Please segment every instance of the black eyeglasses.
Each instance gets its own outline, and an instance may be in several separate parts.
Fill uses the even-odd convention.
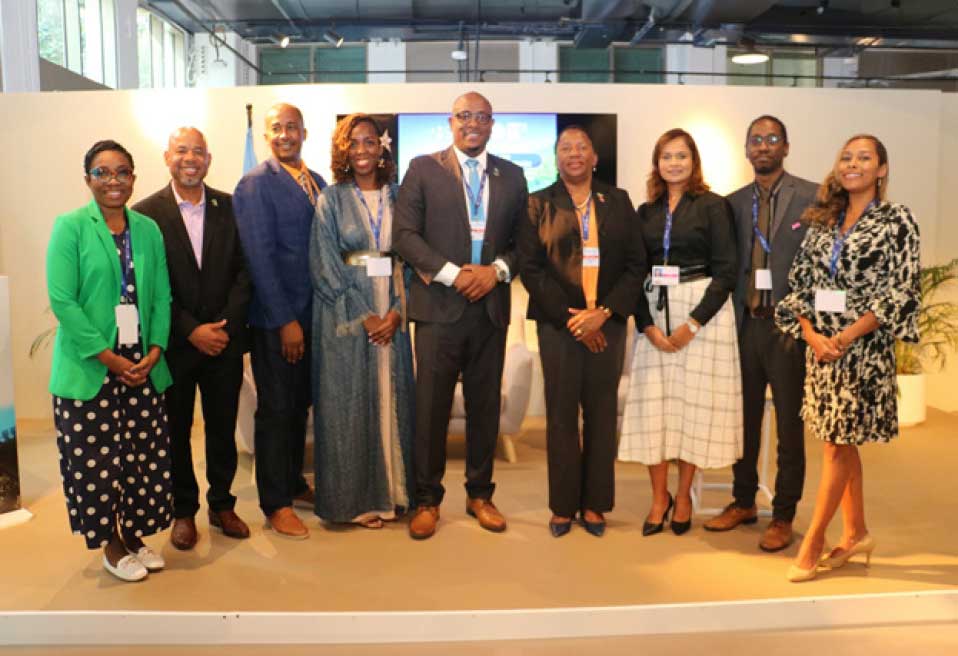
[[[478,124],[483,125],[489,124],[492,119],[492,115],[484,112],[477,112],[463,111],[453,115],[459,121],[463,123],[467,123],[474,119]]]
[[[101,183],[107,183],[114,179],[121,183],[127,183],[132,179],[133,171],[129,169],[120,169],[114,172],[105,167],[98,167],[89,171],[89,174],[92,178]]]
[[[754,146],[759,146],[765,143],[771,146],[777,145],[783,141],[783,137],[776,134],[764,135],[754,135],[749,138],[749,143]]]

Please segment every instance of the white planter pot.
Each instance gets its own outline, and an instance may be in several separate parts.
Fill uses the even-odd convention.
[[[923,373],[915,375],[897,375],[899,393],[898,402],[898,410],[899,424],[904,427],[918,425],[926,420],[926,377]]]

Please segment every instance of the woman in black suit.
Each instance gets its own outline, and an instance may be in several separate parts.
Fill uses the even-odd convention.
[[[555,148],[560,180],[529,197],[529,218],[520,226],[518,241],[523,283],[530,295],[528,318],[536,320],[545,387],[550,508],[554,514],[548,525],[555,538],[567,534],[577,510],[586,529],[596,537],[605,533],[604,513],[613,509],[617,390],[625,351],[627,317],[633,312],[646,270],[645,257],[632,203],[627,192],[592,178],[598,160],[589,134],[580,126],[568,126],[559,135]],[[582,440],[579,433],[579,406],[583,417]]]

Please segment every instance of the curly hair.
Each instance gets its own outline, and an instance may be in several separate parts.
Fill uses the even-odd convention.
[[[345,117],[338,122],[332,137],[331,148],[331,166],[335,183],[354,181],[355,177],[352,169],[349,165],[349,154],[352,130],[359,124],[364,122],[370,124],[378,136],[382,136],[383,131],[372,116],[362,113],[354,113]],[[376,168],[376,180],[379,185],[388,184],[394,180],[396,172],[396,165],[388,149],[383,148],[381,158],[382,164]]]
[[[866,139],[872,142],[878,155],[879,166],[888,164],[888,153],[883,143],[875,136],[868,134],[857,134],[847,139],[839,151],[834,165],[825,178],[817,193],[815,202],[805,210],[801,218],[810,223],[832,228],[837,224],[842,213],[847,209],[849,201],[849,195],[840,182],[837,171],[842,154],[851,142],[861,139]],[[879,201],[885,201],[888,184],[888,174],[877,180],[876,195]]]
[[[695,142],[690,134],[679,128],[673,128],[660,136],[655,145],[652,155],[652,167],[647,180],[647,201],[655,202],[667,192],[667,184],[659,172],[659,161],[663,148],[671,141],[678,138],[682,138],[690,150],[693,161],[693,167],[689,181],[687,191],[693,195],[700,195],[710,190],[709,185],[704,182],[701,163],[701,158]]]

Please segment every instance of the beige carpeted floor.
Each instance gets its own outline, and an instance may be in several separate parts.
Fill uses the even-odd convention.
[[[55,443],[50,427],[22,427],[19,440],[24,504],[37,516],[27,524],[0,532],[0,562],[2,566],[0,610],[335,611],[493,609],[666,603],[951,589],[958,583],[958,547],[954,523],[958,508],[956,415],[931,410],[926,424],[905,431],[898,441],[863,447],[869,528],[879,544],[869,570],[857,563],[807,584],[789,584],[783,576],[798,544],[779,554],[763,554],[756,547],[764,523],[723,534],[706,533],[697,516],[691,532],[679,538],[667,533],[643,539],[639,530],[651,497],[644,467],[620,463],[617,470],[617,504],[605,538],[597,539],[578,528],[560,541],[548,535],[543,421],[530,418],[515,466],[498,460],[496,501],[511,523],[504,534],[487,533],[463,513],[462,459],[451,459],[446,479],[448,491],[437,536],[422,543],[409,539],[402,521],[379,531],[349,527],[322,527],[310,513],[299,511],[313,531],[309,541],[288,541],[262,529],[248,456],[243,456],[234,488],[239,497],[238,512],[254,526],[251,540],[236,541],[208,531],[204,513],[198,516],[202,534],[196,550],[184,553],[170,547],[167,532],[148,541],[166,556],[168,569],[139,584],[120,583],[102,570],[99,552],[86,551],[81,538],[69,534],[58,474]],[[796,526],[806,526],[818,478],[821,444],[808,441],[808,479]],[[730,480],[730,471],[710,472],[707,481]],[[726,495],[709,492],[708,504],[723,505]],[[193,453],[202,454],[202,441],[197,435]]]

